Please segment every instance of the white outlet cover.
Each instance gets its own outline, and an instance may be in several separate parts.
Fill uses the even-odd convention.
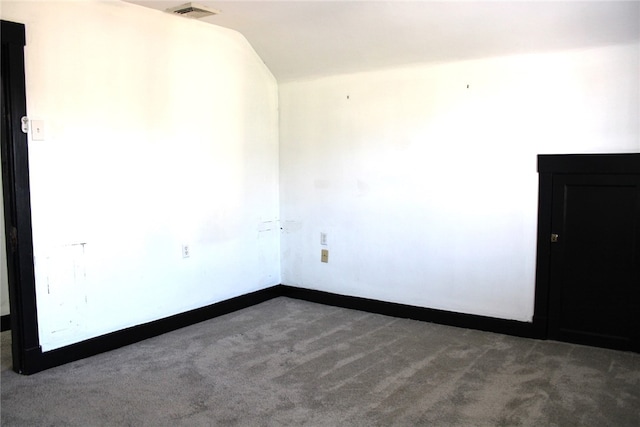
[[[321,245],[327,246],[325,245],[329,244],[327,242],[327,233],[320,233],[320,241]]]

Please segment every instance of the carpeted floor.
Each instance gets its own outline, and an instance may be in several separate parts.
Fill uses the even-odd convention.
[[[538,341],[389,317],[283,298],[278,298],[259,305],[113,351],[26,377],[7,369],[6,332],[2,334],[1,417],[2,426],[49,425],[95,426],[211,426],[226,425],[253,426],[301,425],[316,426],[577,426],[640,426],[640,354],[635,354],[548,341]]]

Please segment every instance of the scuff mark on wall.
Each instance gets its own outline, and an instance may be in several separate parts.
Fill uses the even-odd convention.
[[[44,266],[46,270],[46,286],[48,303],[45,310],[53,310],[56,321],[47,328],[50,334],[70,333],[80,327],[88,299],[86,291],[86,283],[87,275],[86,271],[85,254],[86,242],[79,242],[52,248],[45,257]]]
[[[261,233],[272,231],[272,230],[277,229],[278,224],[278,220],[272,220],[268,221],[261,221],[258,226],[258,232]]]

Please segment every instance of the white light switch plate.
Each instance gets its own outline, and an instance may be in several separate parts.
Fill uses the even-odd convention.
[[[32,140],[35,141],[41,141],[45,140],[45,125],[44,120],[32,120],[31,122]]]

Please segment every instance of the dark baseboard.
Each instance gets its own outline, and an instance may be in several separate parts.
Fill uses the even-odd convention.
[[[11,329],[11,319],[10,315],[3,315],[1,316],[0,317],[0,331],[3,332]]]
[[[447,311],[363,298],[336,294],[325,292],[282,285],[281,290],[283,296],[334,306],[352,309],[401,318],[405,318],[447,325],[529,338],[544,339],[544,330],[538,327],[539,323],[523,322]]]
[[[43,352],[38,349],[39,354],[31,354],[30,358],[33,362],[28,364],[31,368],[28,372],[20,372],[28,375],[57,366],[112,350],[191,325],[242,309],[246,308],[277,297],[281,295],[281,286],[277,285],[269,288],[230,299],[197,309],[192,310],[140,325],[135,326],[90,339],[77,343],[49,351]]]
[[[40,371],[112,350],[191,325],[242,309],[282,296],[328,305],[358,310],[401,318],[406,318],[448,325],[530,338],[544,338],[544,332],[533,323],[523,322],[452,312],[337,294],[283,285],[277,285],[272,287],[151,322],[131,327],[43,353],[39,348],[30,349],[25,356],[29,370],[20,373],[29,375]]]

